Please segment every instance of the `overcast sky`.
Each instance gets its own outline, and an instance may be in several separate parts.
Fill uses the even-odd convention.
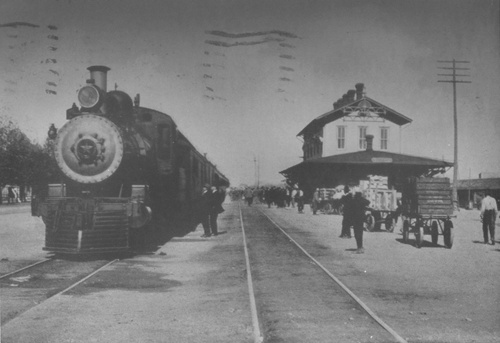
[[[403,153],[453,161],[453,109],[452,84],[439,82],[438,60],[470,60],[469,84],[459,84],[457,90],[459,125],[459,178],[475,177],[482,172],[500,173],[500,46],[499,1],[480,0],[420,1],[385,0],[381,1],[233,0],[100,0],[0,0],[0,7],[0,107],[0,115],[12,117],[30,137],[42,143],[51,122],[60,127],[65,123],[65,112],[76,100],[76,93],[89,76],[87,66],[104,64],[112,69],[108,74],[108,89],[118,88],[132,96],[141,93],[141,105],[162,111],[172,116],[181,131],[236,185],[255,182],[254,158],[259,162],[260,182],[277,182],[283,179],[279,172],[301,161],[301,143],[295,135],[314,118],[332,109],[332,104],[357,82],[365,83],[368,96],[412,119],[413,123],[403,129]]]

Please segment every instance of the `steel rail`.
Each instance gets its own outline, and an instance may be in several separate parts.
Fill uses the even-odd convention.
[[[45,259],[32,264],[19,269],[0,276],[0,279],[3,279],[10,276],[18,273],[25,270],[33,267],[40,264],[53,260],[52,258],[47,258],[49,259]]]
[[[53,298],[62,294],[70,290],[88,279],[100,271],[119,260],[120,259],[116,259],[114,260],[109,262],[103,266],[99,268],[80,280],[63,290],[53,295],[51,298]]]
[[[51,299],[53,299],[62,294],[70,290],[88,279],[103,269],[114,263],[120,259],[116,259],[114,260],[109,262],[86,276],[63,290],[49,297],[43,301],[23,312],[19,315],[13,318],[2,324],[2,326],[6,324],[7,322],[10,323],[16,321],[20,316],[25,314],[25,313],[29,312],[40,305],[45,303]]]
[[[318,261],[312,256],[298,243],[282,228],[270,217],[265,213],[259,210],[262,214],[268,218],[271,223],[277,228],[294,244],[309,258],[329,276],[333,280],[350,296],[381,326],[388,332],[400,343],[407,343],[407,341],[403,338],[393,329],[388,325],[379,317],[363,302],[346,286],[336,277]]]
[[[254,343],[259,343],[263,342],[263,337],[260,330],[260,326],[258,318],[256,303],[253,284],[250,264],[245,231],[242,214],[241,205],[239,202],[238,206],[239,210],[241,227],[243,236],[243,241],[245,257],[246,262],[247,280],[248,285],[250,302],[252,323],[253,327],[253,338]]]

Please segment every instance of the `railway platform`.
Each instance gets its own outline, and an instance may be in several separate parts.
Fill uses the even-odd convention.
[[[498,308],[492,300],[499,297],[499,281],[495,274],[499,246],[486,246],[477,242],[481,236],[477,210],[460,213],[454,226],[457,230],[453,250],[425,241],[420,250],[410,242],[404,243],[398,227],[394,232],[365,232],[365,255],[353,254],[355,247],[354,239],[339,239],[341,215],[313,215],[307,208],[303,215],[295,209],[268,208],[259,204],[249,207],[240,202],[225,205],[226,211],[219,216],[219,236],[203,239],[201,226],[184,236],[173,238],[154,252],[123,259],[105,261],[104,267],[77,285],[67,290],[50,291],[10,279],[2,283],[2,302],[8,306],[14,291],[17,297],[28,297],[28,292],[43,294],[43,300],[1,324],[2,342],[257,342],[486,342],[497,342],[500,337]],[[379,324],[346,291],[330,280],[326,274],[296,246],[290,244],[291,238],[331,273],[357,298],[392,330],[396,336]],[[42,277],[54,283],[73,276],[54,269],[44,273]],[[248,265],[254,282],[248,283]],[[253,310],[251,292],[256,302]],[[478,270],[477,263],[485,267]]]

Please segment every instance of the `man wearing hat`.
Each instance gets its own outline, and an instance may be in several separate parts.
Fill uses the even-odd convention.
[[[354,235],[356,240],[357,248],[356,253],[360,254],[364,253],[363,242],[363,238],[364,222],[366,210],[367,207],[370,203],[370,201],[364,198],[361,193],[361,190],[357,189],[356,188],[354,197],[352,201],[352,222],[354,230]]]
[[[347,184],[344,188],[344,196],[340,199],[343,206],[343,212],[342,229],[341,233],[340,238],[351,238],[351,231],[350,229],[353,224],[352,211],[352,203],[353,197]]]

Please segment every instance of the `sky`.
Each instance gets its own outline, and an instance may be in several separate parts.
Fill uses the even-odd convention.
[[[480,0],[405,0],[106,0],[0,0],[0,116],[12,118],[29,137],[40,143],[44,142],[50,123],[60,127],[65,124],[65,112],[76,100],[77,91],[90,76],[86,68],[92,65],[108,65],[108,90],[116,88],[134,97],[139,92],[142,106],[162,111],[172,116],[180,131],[230,179],[232,185],[278,183],[284,179],[279,172],[302,161],[302,143],[296,135],[313,119],[331,110],[333,103],[358,82],[365,83],[367,96],[411,118],[413,122],[402,129],[402,153],[453,161],[453,91],[451,83],[439,83],[440,60],[470,61],[464,80],[472,82],[457,84],[458,138],[458,177],[464,179],[486,173],[500,174],[500,1]]]

